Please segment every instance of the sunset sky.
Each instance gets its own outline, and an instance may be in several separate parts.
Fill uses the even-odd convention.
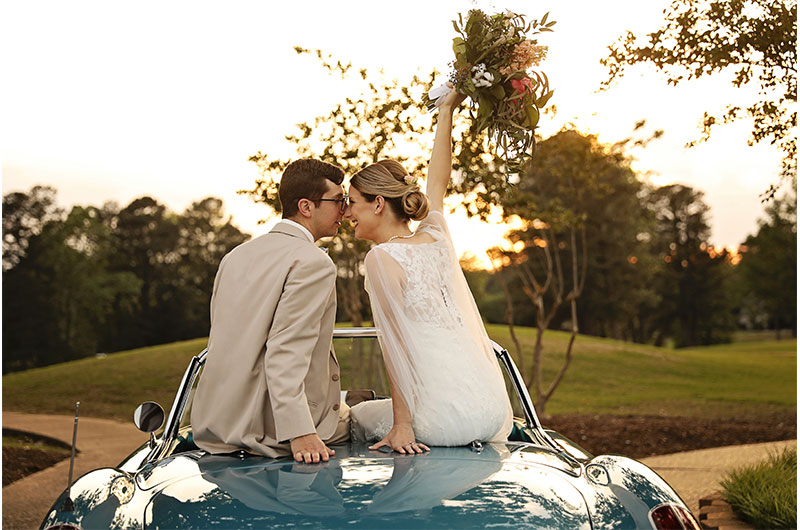
[[[24,191],[37,184],[56,186],[61,206],[97,204],[113,199],[121,205],[148,193],[177,212],[210,194],[222,198],[236,225],[257,236],[273,224],[255,225],[268,211],[234,192],[251,187],[258,173],[248,157],[259,150],[274,157],[292,158],[292,146],[283,138],[296,124],[326,113],[348,94],[348,85],[324,72],[312,58],[297,55],[292,47],[319,48],[360,68],[383,68],[387,75],[402,80],[435,68],[445,72],[451,59],[452,19],[474,6],[491,11],[507,8],[537,18],[549,10],[556,29],[539,40],[551,50],[541,67],[550,79],[558,114],[543,118],[539,131],[545,138],[568,123],[609,143],[630,136],[635,122],[645,118],[650,129],[664,129],[665,137],[635,152],[635,168],[654,184],[683,183],[702,190],[711,209],[712,244],[735,248],[755,227],[762,210],[758,195],[777,179],[781,155],[769,146],[747,147],[750,122],[716,129],[710,142],[688,150],[683,144],[699,137],[698,123],[705,111],[719,111],[727,103],[748,102],[754,91],[732,88],[727,74],[667,88],[664,77],[649,67],[634,68],[609,91],[597,92],[607,73],[599,62],[612,42],[628,28],[639,34],[659,28],[668,0],[470,2],[466,1],[211,2],[43,2],[32,0],[5,4],[0,25],[0,43],[3,48],[2,146],[3,192]],[[502,236],[503,226],[464,221],[457,216],[451,219],[457,250],[480,254]]]

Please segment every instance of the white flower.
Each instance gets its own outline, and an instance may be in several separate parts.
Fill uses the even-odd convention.
[[[484,63],[480,64],[472,67],[473,74],[472,79],[473,84],[477,87],[486,87],[491,86],[494,80],[494,75],[487,71]]]

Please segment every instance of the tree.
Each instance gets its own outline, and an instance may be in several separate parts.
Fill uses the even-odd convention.
[[[658,130],[648,134],[643,121],[636,124],[632,137],[604,147],[610,163],[620,166],[617,170],[604,172],[597,177],[602,181],[601,193],[587,196],[583,207],[586,213],[587,267],[586,281],[580,300],[579,327],[585,334],[643,342],[645,324],[640,317],[641,308],[657,306],[659,298],[651,286],[656,268],[647,240],[647,234],[651,228],[652,216],[642,200],[645,188],[639,178],[629,167],[631,151],[661,137],[662,132]]]
[[[741,249],[743,258],[739,264],[747,293],[753,295],[757,304],[767,315],[768,322],[772,324],[776,331],[776,338],[780,340],[780,331],[783,326],[789,327],[796,337],[797,244],[796,195],[792,193],[774,201],[766,210],[767,218],[759,221],[758,233],[747,237]]]
[[[690,346],[727,341],[734,326],[732,310],[726,283],[731,271],[731,258],[727,250],[716,251],[709,241],[710,228],[707,219],[709,208],[703,200],[703,193],[690,187],[674,184],[652,190],[647,197],[648,206],[654,214],[655,222],[652,238],[653,251],[665,262],[654,283],[661,299],[659,307],[655,310],[656,330],[655,342],[659,346],[667,336],[672,337],[678,347]]]
[[[36,187],[28,194],[10,194],[4,197],[4,224],[9,236],[4,239],[15,264],[3,272],[3,367],[4,371],[24,369],[82,357],[102,350],[109,351],[203,336],[208,331],[208,305],[217,268],[222,256],[248,238],[225,217],[222,200],[211,197],[194,203],[181,215],[175,215],[151,197],[138,198],[121,211],[115,203],[107,203],[100,208],[74,206],[65,218],[54,207],[55,189]]]
[[[63,218],[64,212],[55,205],[56,189],[48,186],[34,186],[28,193],[20,192],[9,193],[3,197],[2,211],[3,219],[3,271],[9,270],[19,263],[25,254],[31,238],[40,233],[47,222]]]
[[[707,75],[732,72],[732,85],[738,88],[750,84],[758,85],[758,98],[745,108],[730,103],[719,115],[716,111],[704,113],[702,141],[708,139],[713,126],[751,117],[754,122],[750,144],[766,141],[778,147],[783,153],[783,179],[796,180],[796,111],[797,91],[796,62],[797,58],[796,37],[797,3],[793,0],[674,0],[664,12],[666,16],[664,27],[643,37],[637,37],[630,31],[611,46],[609,56],[601,61],[608,69],[609,76],[602,86],[607,87],[615,80],[623,76],[626,67],[640,63],[651,64],[668,75],[667,82],[673,84]],[[771,199],[779,187],[773,184],[764,196]]]
[[[173,283],[174,287],[172,299],[178,303],[174,314],[177,318],[174,330],[176,340],[199,337],[207,334],[209,327],[209,303],[217,270],[223,257],[234,248],[249,239],[250,235],[242,232],[232,224],[232,218],[225,216],[222,199],[207,196],[204,200],[194,202],[177,218],[178,238],[176,272]]]
[[[534,390],[537,410],[544,415],[547,403],[562,380],[571,362],[573,345],[579,329],[578,301],[585,287],[588,273],[590,244],[587,235],[594,225],[598,234],[610,226],[597,226],[601,222],[613,223],[616,212],[612,210],[601,213],[602,209],[620,205],[618,193],[627,197],[621,204],[629,206],[639,185],[621,146],[604,146],[593,136],[585,136],[573,130],[564,130],[538,144],[536,160],[521,177],[514,194],[506,197],[502,204],[506,218],[516,215],[523,221],[523,228],[508,233],[513,250],[504,252],[497,250],[493,252],[495,260],[502,257],[504,267],[515,272],[521,289],[535,310],[536,337],[531,365],[525,373],[526,383]],[[543,337],[545,330],[551,327],[562,308],[567,310],[570,334],[561,366],[552,381],[546,384],[543,380]],[[516,339],[513,328],[516,309],[512,303],[510,283],[501,276],[507,296],[507,315],[521,370],[525,371],[520,342]],[[628,231],[630,249],[636,246],[636,235],[634,229]],[[630,256],[627,252],[618,258],[625,260]]]
[[[174,336],[171,332],[174,325],[175,312],[180,301],[175,299],[173,287],[177,274],[177,264],[179,260],[177,217],[162,204],[151,197],[145,196],[134,200],[117,214],[113,220],[114,225],[113,236],[115,252],[112,267],[116,270],[132,271],[141,282],[137,315],[133,318],[118,318],[109,332],[114,334],[110,341],[121,348],[129,348],[165,342]]]

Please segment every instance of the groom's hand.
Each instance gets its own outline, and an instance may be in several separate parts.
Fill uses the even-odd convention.
[[[335,454],[334,450],[327,447],[322,441],[316,433],[300,436],[292,439],[290,445],[294,460],[298,462],[313,463],[325,462],[329,461],[329,456]]]

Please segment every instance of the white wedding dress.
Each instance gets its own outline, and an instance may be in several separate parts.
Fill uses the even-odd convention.
[[[504,441],[512,428],[512,411],[501,372],[481,318],[458,262],[443,214],[433,210],[420,224],[415,234],[428,233],[434,242],[420,243],[421,238],[397,239],[378,245],[367,254],[365,281],[386,366],[394,381],[395,391],[403,396],[410,410],[416,440],[432,446],[460,446],[474,441]],[[393,417],[391,399],[362,402],[351,409],[351,431],[354,441],[380,441],[391,430]]]

